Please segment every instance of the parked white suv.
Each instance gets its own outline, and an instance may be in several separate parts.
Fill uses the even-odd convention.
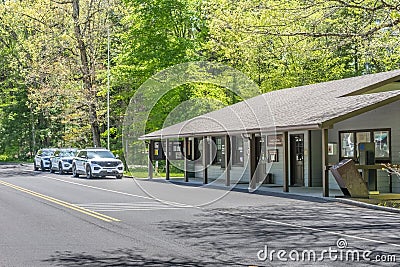
[[[51,157],[50,160],[50,165],[49,169],[52,174],[56,170],[59,174],[63,174],[68,172],[72,172],[72,162],[75,155],[77,151],[77,149],[73,148],[64,148],[60,149],[57,149]]]
[[[35,156],[34,161],[34,170],[36,171],[40,169],[42,171],[44,171],[50,167],[50,159],[53,154],[55,150],[54,148],[45,148],[38,150]]]
[[[79,177],[79,175],[85,175],[89,179],[95,177],[99,177],[114,176],[118,179],[121,179],[123,177],[124,167],[122,161],[115,157],[112,152],[106,149],[102,148],[90,148],[88,149],[79,150],[77,154],[74,158],[72,162],[72,172],[74,177]]]

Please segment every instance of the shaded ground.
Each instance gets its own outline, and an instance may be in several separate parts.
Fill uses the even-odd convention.
[[[0,266],[158,266],[268,266],[398,266],[400,261],[400,223],[399,214],[362,208],[316,198],[300,196],[265,195],[233,192],[203,208],[186,208],[174,210],[156,210],[159,203],[153,200],[155,209],[144,211],[134,211],[122,210],[105,214],[118,218],[121,222],[107,223],[36,197],[3,185],[0,189],[0,229],[2,236],[0,243]],[[29,165],[23,168],[11,167],[0,168],[1,180],[72,203],[91,204],[119,204],[140,205],[144,201],[151,206],[150,199],[140,199],[140,191],[131,180],[99,179],[88,180],[32,171]],[[182,197],[183,192],[189,194],[183,198],[206,197],[221,192],[208,189],[189,191],[183,187],[178,188],[167,184],[142,181],[161,196]],[[325,254],[321,256],[321,252],[330,248],[337,251],[371,251],[370,260],[350,258],[334,259]],[[290,251],[314,251],[317,257],[298,261],[287,258]],[[396,262],[378,262],[376,256],[395,256]],[[259,259],[267,246],[268,252],[275,250],[274,258]],[[287,261],[279,260],[276,253],[280,250],[286,252]],[[338,240],[345,243],[345,247],[338,247]],[[132,192],[132,196],[116,192]],[[99,190],[88,186],[99,187],[109,190]]]

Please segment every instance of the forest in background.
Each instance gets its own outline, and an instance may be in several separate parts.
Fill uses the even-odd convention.
[[[235,68],[246,74],[258,84],[262,93],[274,90],[396,69],[400,68],[400,4],[397,0],[157,0],[0,0],[0,161],[28,160],[39,147],[68,147],[107,146],[107,83],[108,51],[110,51],[110,84],[111,150],[122,153],[121,135],[125,110],[131,98],[142,83],[156,73],[170,66],[185,62],[202,60],[222,63]],[[231,104],[241,100],[222,88],[206,84],[188,84],[169,92],[153,109],[147,128],[148,132],[159,129],[170,111],[181,102],[198,98],[208,98]]]

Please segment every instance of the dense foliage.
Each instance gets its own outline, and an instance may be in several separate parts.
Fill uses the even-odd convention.
[[[107,89],[108,35],[110,40],[111,150],[121,150],[121,127],[125,110],[136,89],[147,79],[157,72],[175,64],[198,60],[221,62],[244,72],[258,84],[263,92],[301,85],[399,68],[400,60],[400,5],[397,0],[243,0],[239,1],[225,0],[46,0],[15,1],[1,0],[0,8],[0,160],[28,159],[39,147],[58,146],[106,146],[107,136],[106,103]],[[240,100],[223,89],[208,84],[190,84],[175,89],[165,96],[153,110],[148,125],[148,131],[159,129],[167,116],[179,103],[197,98],[209,98],[218,100],[225,104],[230,104]]]

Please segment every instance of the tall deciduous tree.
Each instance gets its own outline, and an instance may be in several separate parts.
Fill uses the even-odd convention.
[[[269,1],[259,0],[244,0],[239,2],[227,0],[211,0],[206,2],[210,36],[208,44],[208,50],[215,59],[227,63],[244,71],[257,82],[265,91],[335,79],[397,68],[399,64],[399,6],[397,1],[310,0],[302,1],[273,0]]]
[[[100,29],[107,25],[99,25],[99,19],[97,18],[106,7],[91,0],[88,6],[87,15],[81,24],[80,5],[80,0],[72,0],[72,16],[74,23],[74,30],[75,38],[79,52],[81,65],[80,68],[82,74],[83,86],[85,91],[85,95],[88,101],[88,111],[89,121],[91,128],[94,146],[101,147],[100,132],[96,108],[97,108],[96,72],[96,52],[95,41],[91,37],[96,36],[92,32]],[[89,49],[90,44],[92,49]],[[82,25],[84,29],[84,32],[82,29]]]

